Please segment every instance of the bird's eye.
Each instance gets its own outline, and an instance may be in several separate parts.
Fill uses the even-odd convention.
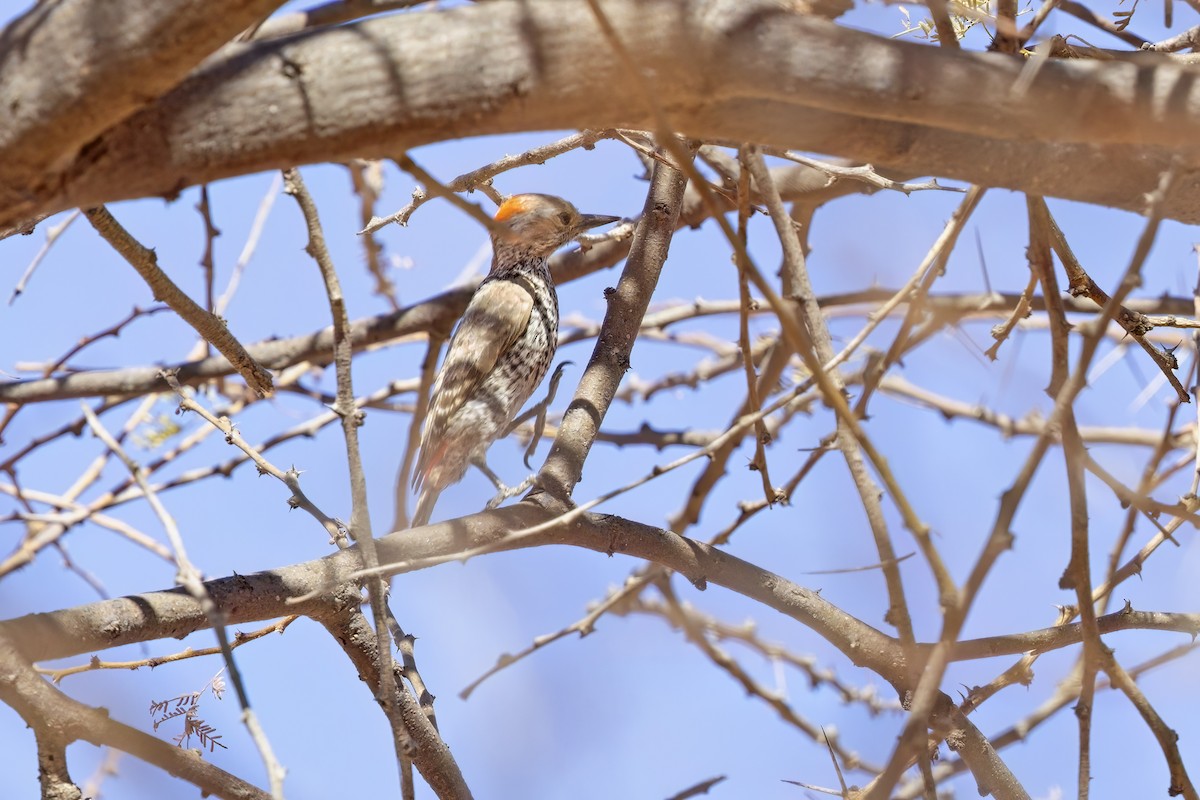
[[[572,215],[568,212],[563,211],[558,216],[559,221],[564,225],[569,225],[572,219]]]

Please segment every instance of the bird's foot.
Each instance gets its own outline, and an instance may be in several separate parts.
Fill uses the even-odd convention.
[[[521,494],[533,487],[536,482],[537,474],[531,474],[519,484],[511,487],[505,485],[497,481],[496,484],[498,491],[496,495],[486,504],[486,508],[490,510],[495,508],[505,501]]]

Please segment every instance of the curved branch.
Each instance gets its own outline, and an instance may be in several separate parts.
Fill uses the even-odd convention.
[[[1028,62],[1001,54],[952,51],[893,41],[792,11],[773,0],[609,0],[605,13],[653,83],[656,99],[676,129],[692,137],[718,141],[748,141],[877,161],[893,167],[1139,211],[1172,153],[1188,168],[1200,166],[1200,73],[1161,54],[1139,54],[1113,61],[1046,61],[1020,94],[1013,91]],[[187,185],[296,164],[385,156],[445,138],[560,128],[647,127],[647,112],[628,102],[626,79],[583,0],[497,0],[435,13],[397,15],[230,48],[149,107],[111,129],[68,163],[61,181],[12,180],[0,197],[0,226],[40,213],[126,198],[174,194]],[[1200,188],[1182,180],[1163,210],[1169,218],[1200,221]],[[489,42],[488,70],[463,70],[463,64],[476,62],[478,41]],[[12,153],[0,148],[0,161],[12,162]],[[410,46],[436,40],[436,49]]]
[[[841,651],[850,661],[898,685],[906,681],[906,669],[899,641],[850,615],[811,590],[715,548],[662,529],[612,515],[586,514],[569,524],[534,534],[510,537],[511,531],[527,529],[553,518],[560,511],[545,494],[539,498],[437,524],[389,534],[376,540],[378,557],[390,576],[460,559],[463,553],[483,548],[498,552],[559,544],[647,560],[678,572],[701,589],[711,582],[759,602],[804,624]],[[34,662],[62,658],[170,636],[179,638],[208,627],[208,620],[197,601],[179,588],[109,600],[0,622],[0,637],[10,637],[26,659]],[[361,562],[355,547],[322,558],[257,573],[207,581],[206,590],[231,626],[293,614],[304,615],[324,623],[350,605],[357,609],[358,597],[352,589]],[[966,660],[1065,647],[1082,641],[1078,624],[955,643],[951,660]],[[1192,634],[1200,630],[1200,615],[1124,610],[1097,619],[1101,634],[1130,629],[1177,631]],[[321,586],[331,587],[332,596],[313,595]],[[933,646],[919,644],[921,657]]]
[[[376,541],[379,560],[389,574],[401,574],[436,563],[458,560],[464,552],[486,547],[497,552],[555,544],[576,546],[611,555],[619,553],[654,562],[680,573],[701,589],[711,582],[742,594],[801,622],[841,650],[852,662],[890,679],[904,679],[903,655],[896,640],[839,609],[815,592],[720,550],[655,527],[609,515],[584,515],[568,525],[521,537],[509,537],[510,531],[527,529],[555,517],[563,510],[544,493],[538,499],[381,537]],[[10,637],[29,661],[39,661],[70,656],[168,636],[181,637],[209,626],[200,605],[183,590],[175,589],[143,594],[0,622],[0,636]],[[357,599],[313,596],[319,588],[353,586],[362,562],[355,547],[319,559],[252,574],[212,580],[205,584],[212,599],[225,614],[228,626],[299,613],[322,622],[340,605]]]

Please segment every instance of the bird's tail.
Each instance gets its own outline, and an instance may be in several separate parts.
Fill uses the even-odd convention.
[[[432,486],[426,485],[421,491],[416,504],[410,526],[410,528],[414,528],[423,526],[427,524],[436,504],[440,491]]]

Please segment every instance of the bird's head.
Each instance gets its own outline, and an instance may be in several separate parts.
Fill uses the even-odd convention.
[[[510,248],[526,252],[534,257],[547,257],[562,245],[590,229],[620,220],[615,216],[582,214],[570,203],[556,196],[529,193],[510,196],[504,201],[495,214],[495,218],[506,230],[509,236],[493,235],[495,249]]]

